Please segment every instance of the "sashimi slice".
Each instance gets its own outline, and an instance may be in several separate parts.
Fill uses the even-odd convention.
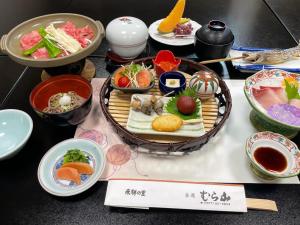
[[[62,168],[67,167],[73,168],[77,170],[80,174],[89,174],[87,175],[93,174],[94,170],[88,163],[78,162],[68,162],[70,163],[66,163],[62,165]]]
[[[281,87],[265,86],[260,86],[260,89],[263,90],[270,89],[274,91],[283,102],[287,103],[288,101],[288,99],[285,89]]]
[[[49,54],[46,48],[44,46],[43,48],[37,49],[32,55],[33,58],[36,59],[46,59],[50,58]]]
[[[296,107],[300,109],[300,99],[291,99],[289,103],[291,105]]]
[[[38,32],[38,31],[35,30],[31,32],[22,36],[20,39],[20,44],[23,50],[26,50],[31,48],[37,44],[37,43],[41,41],[42,37],[41,36]]]
[[[275,104],[283,104],[287,103],[287,98],[283,95],[285,94],[283,91],[283,90],[275,88],[264,87],[259,89],[257,88],[253,88],[252,91],[253,95],[257,102],[259,102],[262,106],[264,108],[267,110],[269,107]]]
[[[56,177],[59,179],[67,180],[75,182],[78,186],[79,185],[81,181],[79,172],[75,169],[70,167],[60,167],[56,172]]]

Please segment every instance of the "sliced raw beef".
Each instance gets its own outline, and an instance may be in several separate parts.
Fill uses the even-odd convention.
[[[300,99],[291,99],[289,103],[291,105],[296,107],[300,109]]]
[[[50,58],[47,50],[44,46],[43,48],[41,48],[35,51],[32,55],[33,58],[36,59],[45,59]]]
[[[26,50],[31,48],[39,42],[40,42],[42,38],[40,34],[39,34],[36,30],[29,33],[22,36],[20,40],[20,44],[23,50]]]
[[[71,36],[79,42],[83,48],[87,47],[87,46],[90,42],[94,36],[94,32],[93,31],[88,25],[84,27],[80,28],[76,28],[76,27],[72,22],[68,21],[63,26],[59,27],[64,30],[67,34]]]
[[[288,103],[288,100],[284,89],[280,87],[269,87],[263,86],[259,88],[253,88],[252,91],[253,95],[258,102],[267,110],[269,107],[275,104],[283,104]]]

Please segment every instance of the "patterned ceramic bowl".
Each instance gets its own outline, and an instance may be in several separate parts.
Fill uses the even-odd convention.
[[[296,144],[291,141],[285,137],[279,134],[271,132],[266,131],[253,134],[252,136],[247,139],[245,148],[247,156],[251,164],[251,168],[256,175],[264,179],[268,179],[270,180],[278,178],[285,178],[289,177],[296,176],[300,173],[300,152]],[[282,162],[280,161],[279,157],[284,157],[286,161]],[[277,167],[283,168],[280,171],[273,169]],[[262,150],[266,151],[259,154],[257,153]],[[273,150],[269,150],[271,147]],[[276,150],[277,152],[271,152]],[[270,165],[271,161],[273,163]],[[272,153],[276,153],[275,155]]]
[[[78,194],[88,189],[98,181],[104,170],[106,162],[106,158],[102,149],[96,142],[90,140],[82,139],[68,139],[57,144],[50,149],[43,157],[39,165],[38,170],[38,179],[41,185],[45,190],[51,194],[58,196],[70,196]],[[56,172],[62,165],[64,153],[65,155],[69,149],[79,149],[84,153],[88,160],[89,165],[94,169],[94,173],[90,175],[82,174],[80,176],[80,184],[76,184],[72,181],[64,180],[56,178]]]
[[[289,138],[295,137],[300,130],[300,110],[299,106],[295,107],[288,104],[287,96],[285,92],[285,79],[293,80],[299,84],[300,84],[300,74],[291,73],[281,70],[275,69],[273,70],[262,70],[247,78],[245,82],[244,91],[246,97],[253,109],[250,115],[250,119],[253,124],[259,131],[263,131],[267,130],[279,133]],[[277,103],[270,106],[271,102]],[[298,105],[300,101],[295,99],[295,101],[299,101]]]

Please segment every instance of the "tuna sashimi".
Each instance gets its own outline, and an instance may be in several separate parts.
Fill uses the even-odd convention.
[[[22,36],[20,39],[20,44],[22,48],[22,50],[26,50],[31,48],[39,42],[40,42],[42,38],[40,34],[39,35],[38,31],[35,30],[31,32]]]
[[[83,48],[87,47],[91,40],[94,36],[94,33],[92,29],[87,25],[84,27],[80,28],[76,28],[76,27],[72,22],[68,21],[63,26],[59,27],[64,30],[67,34],[71,36],[79,42]]]
[[[270,87],[262,86],[264,87],[257,88],[253,88],[252,91],[253,95],[255,98],[266,110],[271,106],[275,104],[283,104],[288,103],[288,100],[284,89],[280,87]]]
[[[32,56],[34,59],[44,59],[42,58],[46,59],[50,58],[49,55],[49,54],[46,48],[44,47],[42,48],[40,48],[33,53]]]

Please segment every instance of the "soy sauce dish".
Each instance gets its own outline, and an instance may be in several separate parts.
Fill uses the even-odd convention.
[[[300,173],[300,152],[296,144],[291,141],[285,137],[279,134],[267,131],[254,134],[246,140],[246,153],[248,158],[250,162],[250,166],[252,170],[255,174],[261,178],[269,180],[280,178],[286,178],[296,176]]]

